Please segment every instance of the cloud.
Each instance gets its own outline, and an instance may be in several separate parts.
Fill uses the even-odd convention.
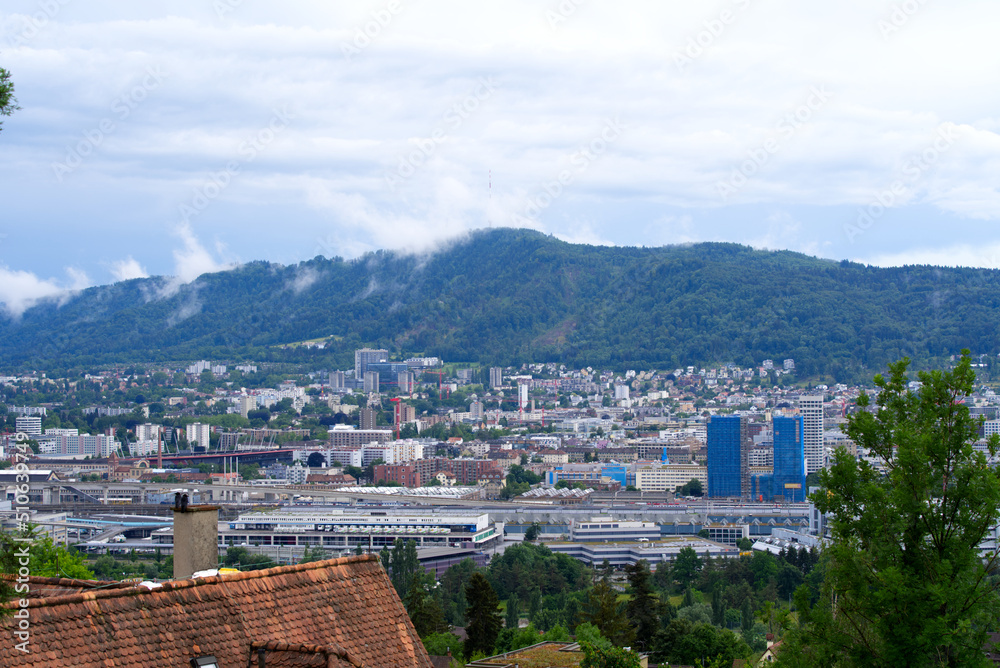
[[[112,264],[111,268],[111,272],[116,282],[125,281],[140,278],[148,278],[149,274],[141,264],[130,255],[127,259],[118,261]]]
[[[899,253],[892,253],[876,255],[865,258],[859,258],[855,261],[882,267],[913,265],[930,265],[952,267],[974,267],[1000,269],[1000,242],[976,246],[965,244],[958,244],[937,248],[918,248]]]
[[[309,288],[317,282],[321,276],[320,272],[311,267],[306,267],[298,270],[294,278],[287,287],[291,289],[297,296]]]
[[[66,269],[69,284],[61,284],[53,279],[41,279],[30,271],[14,270],[0,266],[0,302],[11,317],[18,318],[28,309],[44,300],[54,300],[62,304],[77,292],[90,286],[91,282],[85,273],[78,269],[70,267]]]
[[[907,172],[906,164],[932,146],[941,126],[960,128],[957,139],[911,186],[896,208],[926,205],[942,215],[902,234],[865,237],[872,254],[902,252],[941,222],[970,238],[971,222],[1000,220],[1000,127],[992,89],[1000,59],[991,49],[1000,6],[982,2],[924,3],[906,25],[884,37],[877,27],[888,10],[857,0],[807,10],[763,3],[729,3],[736,19],[707,34],[719,11],[696,3],[544,3],[516,0],[494,5],[443,0],[425,12],[405,3],[353,59],[343,53],[384,3],[228,3],[233,10],[217,13],[211,3],[177,0],[169,8],[99,1],[63,4],[35,36],[4,49],[5,66],[14,72],[24,111],[6,120],[0,182],[7,220],[31,219],[40,232],[20,256],[29,272],[78,263],[77,257],[130,257],[112,268],[115,278],[174,273],[173,287],[229,265],[216,240],[241,257],[295,263],[316,254],[355,256],[382,246],[424,252],[465,231],[513,221],[598,135],[609,118],[620,117],[627,129],[527,225],[566,238],[629,245],[703,240],[752,241],[769,247],[813,248],[844,258],[858,251],[807,212],[795,211],[801,227],[792,234],[758,216],[751,231],[740,225],[741,208],[841,207],[849,215]],[[171,259],[157,223],[197,184],[233,161],[240,171],[193,223],[178,230],[182,245]],[[38,10],[37,3],[20,0],[0,22],[0,33],[15,37]],[[274,109],[294,101],[294,121],[258,148]],[[724,203],[716,187],[756,156],[746,183]],[[85,161],[60,183],[54,181],[51,166],[86,150]],[[826,86],[831,98],[788,126],[816,88]],[[699,52],[681,69],[678,54],[691,43]],[[495,92],[475,96],[483,77],[497,81]],[[164,74],[155,87],[143,86],[150,68]],[[46,237],[66,240],[56,248],[44,247]],[[136,231],[136,220],[155,221]],[[830,38],[815,42],[817,28]],[[761,152],[775,138],[777,150]]]
[[[156,296],[160,298],[170,297],[177,293],[182,285],[188,284],[204,274],[230,270],[238,265],[234,262],[219,262],[202,245],[187,222],[183,222],[174,231],[175,235],[180,237],[183,245],[173,251],[175,263],[174,275],[167,279],[160,287]],[[193,305],[186,313],[182,313],[181,319],[185,319],[195,312]],[[217,253],[221,254],[225,253],[225,247],[217,242],[216,247]],[[195,306],[200,311],[200,303]]]

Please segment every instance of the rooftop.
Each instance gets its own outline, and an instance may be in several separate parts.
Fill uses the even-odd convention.
[[[82,581],[55,581],[47,584],[52,595],[29,599],[30,653],[19,652],[11,641],[0,646],[0,665],[13,667],[136,668],[172,668],[188,665],[191,658],[210,655],[217,657],[220,666],[245,666],[259,648],[267,651],[268,665],[337,667],[386,665],[430,668],[430,661],[404,609],[377,557],[364,555],[263,570],[128,586]],[[17,620],[9,616],[0,621],[1,633],[13,638]],[[17,600],[5,605],[16,610]]]

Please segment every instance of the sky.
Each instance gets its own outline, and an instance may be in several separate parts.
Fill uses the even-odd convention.
[[[968,0],[846,0],[830,3],[755,0],[598,2],[594,0],[368,1],[179,0],[143,3],[110,0],[6,0],[0,15],[0,66],[9,70],[21,110],[0,121],[0,301],[14,318],[42,298],[65,298],[81,288],[150,275],[170,275],[180,282],[257,259],[289,264],[319,256],[352,258],[381,247],[423,253],[470,230],[492,226],[529,227],[571,242],[638,247],[720,240],[885,266],[919,263],[1000,268],[1000,84],[1000,51],[995,45],[1000,3]]]

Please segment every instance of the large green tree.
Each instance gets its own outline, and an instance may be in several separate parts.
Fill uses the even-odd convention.
[[[636,646],[642,651],[646,651],[650,649],[655,634],[659,628],[660,602],[652,587],[652,578],[647,561],[641,560],[636,563],[626,566],[626,572],[630,587],[629,592],[630,596],[626,606],[626,615],[634,629]]]
[[[465,589],[465,594],[468,604],[466,615],[466,638],[464,649],[465,658],[470,658],[478,652],[488,655],[492,654],[497,638],[504,624],[500,611],[498,598],[490,583],[482,573],[476,572],[471,577]]]
[[[823,490],[811,497],[819,510],[828,516],[833,541],[826,550],[826,577],[820,602],[810,610],[801,589],[797,594],[801,625],[782,655],[782,664],[820,666],[989,666],[983,648],[989,631],[995,629],[1000,609],[996,578],[991,576],[998,564],[996,550],[981,552],[980,545],[1000,518],[1000,476],[988,463],[986,453],[973,447],[978,438],[978,424],[962,401],[972,393],[976,377],[966,350],[953,370],[919,373],[920,388],[908,391],[907,359],[890,365],[888,377],[876,376],[877,404],[871,407],[864,394],[857,401],[862,410],[849,418],[845,433],[877,461],[859,460],[840,448],[831,467],[820,475]],[[988,441],[988,451],[995,455],[999,441],[996,436]]]

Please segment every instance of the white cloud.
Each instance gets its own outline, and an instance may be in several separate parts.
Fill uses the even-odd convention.
[[[1000,243],[993,243],[980,246],[968,244],[959,244],[938,248],[920,248],[908,250],[906,252],[875,255],[865,258],[857,258],[856,261],[882,267],[913,265],[919,264],[954,267],[974,267],[1000,269]]]
[[[114,262],[111,267],[111,272],[116,282],[125,281],[140,278],[148,278],[149,274],[141,264],[130,255],[127,259]]]
[[[115,278],[172,272],[181,283],[231,264],[203,232],[246,257],[293,262],[321,252],[350,256],[382,246],[422,251],[473,228],[507,224],[592,141],[607,119],[619,116],[627,128],[530,225],[567,238],[623,244],[749,239],[761,245],[813,249],[843,257],[856,252],[845,239],[798,212],[795,234],[765,220],[741,229],[738,208],[841,207],[851,213],[899,177],[905,162],[924,150],[942,125],[961,127],[959,139],[916,181],[900,207],[929,206],[961,232],[969,221],[1000,220],[1000,125],[993,100],[1000,54],[993,46],[1000,7],[981,2],[925,3],[902,28],[884,37],[877,28],[888,7],[855,0],[814,7],[747,3],[682,71],[677,56],[722,9],[695,3],[580,4],[563,16],[558,4],[516,0],[499,4],[448,1],[419,8],[407,1],[360,53],[348,61],[341,51],[384,4],[299,1],[280,6],[244,2],[220,17],[209,3],[179,0],[162,10],[97,0],[85,6],[67,2],[36,36],[3,52],[25,109],[4,122],[5,161],[0,167],[0,192],[12,213],[41,222],[37,245],[20,256],[76,265],[75,253],[97,257],[96,248],[111,245]],[[236,160],[231,182],[193,222],[205,245],[186,224],[172,265],[161,244],[119,234],[141,219],[152,229],[190,196],[191,186]],[[721,201],[716,186],[779,132],[779,146],[728,202]],[[786,137],[776,128],[803,106],[815,86],[825,86],[832,96]],[[873,252],[902,253],[930,228],[918,225],[905,235],[867,236]],[[295,117],[271,142],[250,151],[277,107],[294,101]],[[13,0],[0,30],[13,36],[39,7],[32,0]],[[51,166],[82,142],[89,155],[61,184],[54,183]],[[385,177],[422,146],[432,146],[410,175],[390,188]],[[496,90],[457,113],[484,76],[497,80]],[[136,94],[151,66],[165,73],[161,82]],[[41,240],[58,234],[66,249],[42,249]],[[80,200],[88,200],[82,225],[55,222],[78,218]],[[105,118],[115,126],[86,145]],[[492,200],[485,184],[493,169]]]
[[[321,276],[321,273],[311,267],[305,267],[297,272],[294,278],[287,287],[289,288],[297,295],[308,289],[318,281]]]
[[[181,223],[174,232],[183,242],[183,247],[174,250],[174,275],[183,283],[189,283],[203,274],[209,274],[234,268],[234,264],[217,261],[201,244],[188,223]],[[222,247],[216,245],[217,251]]]
[[[42,301],[53,300],[63,303],[77,292],[90,286],[91,282],[83,271],[71,267],[66,269],[69,284],[61,284],[53,279],[42,279],[30,272],[0,266],[0,301],[10,316],[18,318],[28,309]]]

